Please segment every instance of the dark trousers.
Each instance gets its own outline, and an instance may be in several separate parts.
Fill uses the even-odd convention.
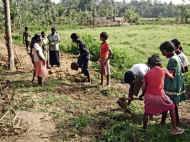
[[[59,51],[49,51],[49,62],[51,66],[55,65],[60,66],[60,58]]]
[[[89,60],[90,59],[87,59],[79,57],[78,62],[79,66],[82,70],[82,72],[85,76],[89,77],[90,76],[88,68]]]

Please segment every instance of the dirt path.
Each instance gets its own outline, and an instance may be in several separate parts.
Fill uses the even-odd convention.
[[[35,112],[30,112],[20,111],[18,112],[17,112],[16,116],[22,124],[20,125],[25,125],[25,126],[27,130],[23,135],[10,137],[5,137],[2,139],[1,140],[0,138],[1,142],[38,142],[49,142],[49,140],[56,132],[55,125],[52,119],[49,115],[45,113]]]
[[[116,103],[117,97],[109,96],[112,92],[113,88],[109,90],[102,89],[97,85],[99,81],[95,79],[93,81],[93,85],[85,85],[82,80],[83,80],[83,76],[77,72],[70,69],[71,62],[75,61],[77,57],[67,54],[63,53],[61,57],[61,68],[54,68],[49,71],[50,73],[45,89],[36,87],[30,82],[32,74],[32,66],[30,58],[26,52],[25,47],[15,46],[15,50],[17,62],[17,71],[13,73],[5,72],[1,74],[3,79],[7,79],[12,81],[15,87],[16,95],[16,99],[20,102],[18,108],[25,111],[18,111],[17,115],[24,123],[28,124],[27,132],[20,136],[10,137],[6,139],[0,139],[0,141],[5,142],[50,142],[48,141],[55,142],[61,139],[64,141],[92,141],[92,135],[97,136],[101,133],[100,130],[95,130],[97,129],[95,123],[88,127],[84,126],[84,130],[77,127],[83,127],[83,119],[88,122],[87,120],[90,119],[103,112],[108,112],[115,108],[116,108]],[[6,62],[7,51],[3,44],[0,44],[0,58],[1,64],[5,64]],[[116,91],[115,89],[114,93],[117,94],[117,90],[124,90],[128,89],[118,82],[115,86]],[[91,70],[92,75],[98,77],[97,73]],[[59,128],[62,123],[64,124],[64,127]],[[52,138],[54,134],[59,135]],[[80,124],[74,124],[73,127],[73,123],[78,123]],[[64,131],[63,133],[60,131]]]

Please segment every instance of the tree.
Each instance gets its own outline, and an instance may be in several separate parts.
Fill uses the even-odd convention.
[[[124,14],[125,20],[126,20],[130,23],[137,23],[139,19],[140,16],[139,15],[136,11],[130,8],[131,9],[127,9],[125,12],[125,16]]]
[[[11,28],[11,24],[10,9],[10,4],[9,0],[3,0],[4,8],[5,25],[5,37],[6,43],[8,54],[8,66],[11,71],[14,71],[15,69],[14,54],[13,48],[12,45],[12,41]]]

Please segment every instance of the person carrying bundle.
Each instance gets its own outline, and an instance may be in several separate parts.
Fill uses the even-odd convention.
[[[72,41],[77,44],[77,46],[79,50],[79,55],[78,60],[76,66],[79,66],[77,67],[81,68],[83,74],[87,77],[87,81],[89,82],[91,81],[90,74],[88,68],[90,58],[90,54],[89,51],[84,43],[80,40],[79,36],[75,33],[72,33],[71,36]]]

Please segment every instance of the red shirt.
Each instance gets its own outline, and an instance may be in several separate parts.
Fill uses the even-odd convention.
[[[163,95],[164,93],[164,81],[166,76],[172,76],[167,70],[162,68],[158,66],[157,66],[153,68],[145,75],[145,77],[144,78],[146,86],[145,94],[150,95]]]
[[[107,59],[109,56],[109,47],[108,43],[104,42],[106,43],[102,43],[100,49],[100,57],[103,59]]]

